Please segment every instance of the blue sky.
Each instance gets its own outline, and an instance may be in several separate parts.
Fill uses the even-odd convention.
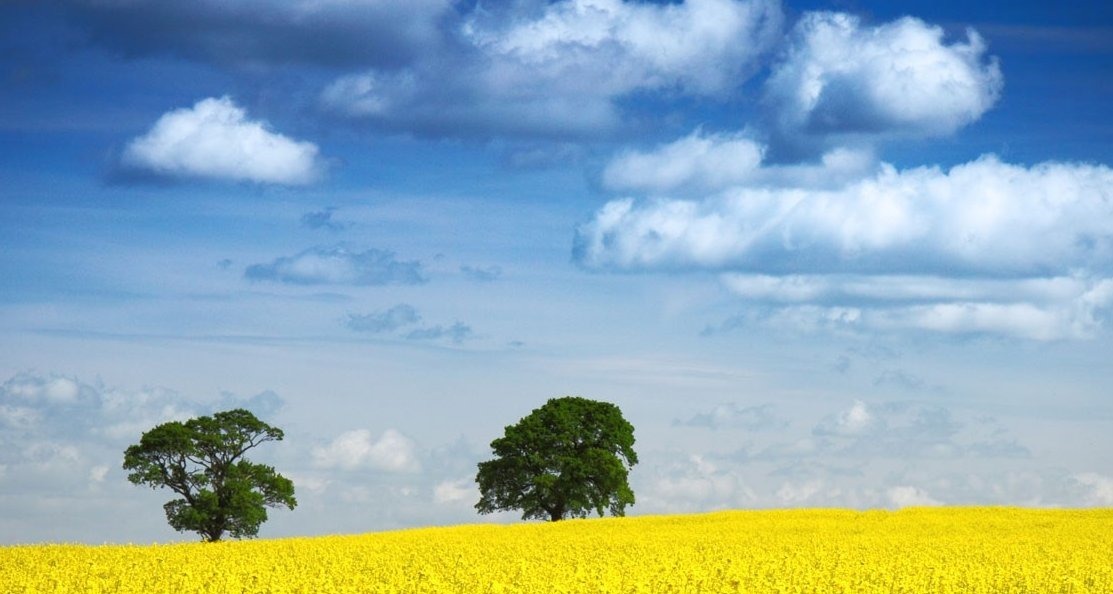
[[[1111,319],[1113,298],[1113,15],[1106,3],[788,2],[769,0],[619,1],[275,0],[103,3],[5,2],[0,13],[0,542],[190,540],[167,527],[160,506],[170,495],[131,486],[120,468],[123,449],[156,423],[243,405],[288,432],[285,441],[257,454],[295,480],[300,507],[273,513],[263,536],[354,532],[515,518],[475,516],[474,469],[503,428],[554,396],[574,394],[617,403],[637,429],[634,515],[757,507],[989,504],[1080,507],[1113,505]]]

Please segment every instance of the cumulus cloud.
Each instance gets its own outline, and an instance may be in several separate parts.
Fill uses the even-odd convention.
[[[981,275],[993,278],[1042,277],[1080,270],[1113,273],[1113,171],[1107,166],[1049,162],[1030,167],[1006,164],[991,155],[944,171],[935,166],[901,170],[887,165],[877,174],[833,190],[735,188],[703,201],[657,200],[637,205],[633,199],[614,200],[603,207],[591,222],[580,227],[577,238],[577,258],[588,268],[637,270],[691,268],[783,274],[914,274]]]
[[[724,272],[723,283],[741,298],[761,303],[786,304],[772,313],[802,326],[830,324],[874,330],[913,328],[936,332],[1001,334],[1043,340],[1090,336],[1099,328],[1113,296],[1113,170],[1103,165],[1048,162],[1029,167],[1007,164],[990,155],[944,170],[934,166],[900,170],[884,163],[876,173],[828,190],[781,184],[758,188],[745,182],[701,200],[656,199],[639,202],[629,198],[611,201],[577,231],[574,256],[584,267],[597,270],[704,270]]]
[[[768,146],[744,134],[710,134],[698,129],[688,136],[656,147],[647,151],[626,150],[611,160],[603,171],[601,182],[608,190],[644,192],[655,195],[703,195],[741,186],[756,188],[838,189],[879,172],[883,166],[870,149],[834,147],[816,160],[788,164],[767,162]]]
[[[415,442],[395,429],[388,429],[377,439],[373,439],[372,433],[364,428],[343,433],[326,445],[314,448],[313,455],[314,464],[321,468],[337,468],[345,470],[368,468],[390,472],[414,472],[420,469]]]
[[[321,169],[317,146],[313,143],[294,140],[270,130],[265,122],[248,119],[246,112],[227,97],[202,99],[191,108],[177,109],[164,114],[146,134],[132,140],[125,148],[121,160],[123,167],[170,177],[189,177],[288,185],[302,185],[315,181]]]
[[[116,474],[124,448],[138,440],[142,433],[161,423],[185,419],[210,412],[208,408],[165,388],[147,387],[136,390],[122,389],[63,375],[25,372],[15,375],[0,383],[0,504],[5,525],[12,524],[13,530],[4,539],[72,538],[85,529],[89,539],[106,540],[105,524],[86,523],[80,518],[97,517],[113,522],[134,517],[135,493],[127,482]]]
[[[71,439],[92,439],[114,443],[139,436],[142,432],[159,423],[171,420],[182,420],[200,413],[201,407],[164,388],[152,387],[137,391],[126,391],[95,384],[82,383],[75,378],[52,374],[20,373],[10,378],[0,386],[0,436],[32,436],[53,443],[63,443]]]
[[[377,65],[395,67],[411,62],[418,55],[439,44],[441,36],[439,22],[453,11],[450,0],[243,0],[236,2],[217,0],[196,0],[189,2],[164,2],[156,0],[130,0],[126,2],[106,2],[95,0],[78,0],[61,4],[75,21],[87,30],[92,41],[131,56],[168,54],[220,65],[251,68],[297,64],[309,64],[333,67]]]
[[[378,285],[397,284],[412,285],[426,282],[420,261],[399,261],[393,251],[370,249],[358,252],[341,245],[328,247],[322,246],[309,248],[295,255],[280,257],[269,263],[259,263],[247,267],[244,274],[247,279],[257,281],[272,281],[298,285]]]
[[[567,0],[560,2],[520,2],[476,9],[461,22],[453,46],[446,46],[446,52],[402,70],[376,69],[339,78],[321,92],[322,105],[337,114],[430,134],[478,135],[497,134],[590,137],[616,128],[623,118],[616,100],[636,91],[660,91],[692,96],[721,96],[738,87],[757,66],[757,61],[779,37],[782,20],[779,3],[773,0],[691,0],[663,5],[612,0]]]
[[[863,26],[858,18],[847,14],[821,12],[805,14],[794,28],[787,51],[766,82],[766,103],[773,110],[776,130],[796,141],[822,143],[831,138],[844,142],[850,137],[939,136],[949,134],[981,117],[998,99],[1004,81],[995,59],[985,59],[986,45],[974,30],[967,29],[965,42],[945,43],[942,29],[910,16],[874,27]]]
[[[626,151],[611,161],[603,172],[602,181],[607,188],[619,190],[637,190],[655,192],[668,191],[687,186],[695,186],[699,190],[718,189],[739,183],[750,181],[761,164],[765,149],[763,145],[741,134],[725,135],[705,135],[699,129],[688,136],[661,146],[650,152]]]
[[[167,526],[159,505],[171,496],[133,487],[120,469],[122,452],[146,431],[163,422],[187,419],[238,406],[257,406],[274,410],[282,399],[268,390],[247,398],[225,392],[210,402],[198,402],[168,388],[123,389],[60,374],[20,373],[0,381],[0,525],[0,543],[48,541],[117,542],[157,539],[189,539],[189,534],[177,534]],[[296,485],[301,510],[290,519],[295,523],[271,528],[287,535],[395,528],[408,525],[461,523],[474,520],[465,481],[445,481],[445,477],[468,477],[485,450],[461,439],[424,451],[397,428],[374,434],[367,430],[325,434],[324,439],[280,424],[287,429],[285,445],[259,452],[259,461],[274,465]],[[445,505],[431,506],[435,497]]]

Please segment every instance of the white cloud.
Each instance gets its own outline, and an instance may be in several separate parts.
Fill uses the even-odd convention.
[[[125,166],[170,177],[190,177],[291,185],[308,184],[317,178],[321,168],[318,158],[318,147],[313,143],[294,140],[270,130],[266,123],[248,119],[245,111],[227,97],[202,99],[191,108],[176,109],[163,115],[148,133],[130,141],[123,154],[122,161]]]
[[[764,189],[739,187],[703,201],[658,200],[639,205],[629,198],[607,203],[590,223],[579,228],[578,247],[581,262],[591,268],[638,269],[694,268],[787,274],[823,273],[984,275],[992,277],[1041,277],[1078,270],[1113,271],[1113,171],[1107,166],[1050,162],[1028,167],[1007,164],[990,155],[945,171],[933,166],[902,170],[886,165],[879,173],[835,190],[808,190],[791,187]]]
[[[720,279],[732,293],[748,301],[766,303],[764,323],[779,322],[806,331],[821,328],[834,328],[852,331],[898,331],[911,329],[945,334],[998,335],[1040,341],[1091,338],[1102,328],[1103,315],[1113,303],[1113,280],[1063,277],[1009,279],[949,278],[934,276],[798,275],[779,276],[740,274],[723,274]],[[734,326],[742,323],[744,319],[735,319]]]
[[[715,189],[749,180],[762,162],[764,150],[762,145],[742,135],[704,135],[699,130],[686,137],[659,147],[655,151],[647,153],[627,151],[610,162],[603,173],[603,184],[612,189],[632,189],[654,191],[666,191],[693,184]]]
[[[478,500],[479,493],[473,480],[467,479],[455,480],[444,481],[435,485],[433,494],[434,502],[441,504],[449,504],[473,500]]]
[[[839,147],[826,152],[817,163],[775,164],[764,163],[767,147],[743,134],[706,134],[697,129],[688,136],[656,147],[648,152],[626,150],[610,161],[602,174],[603,185],[613,191],[639,191],[653,194],[676,193],[693,194],[715,192],[736,186],[761,187],[838,188],[876,172],[881,166],[871,151]]]
[[[0,460],[26,489],[45,488],[76,490],[93,483],[103,483],[110,467],[119,464],[119,457],[126,446],[137,441],[142,433],[163,422],[184,419],[204,413],[203,408],[172,391],[155,387],[127,390],[82,382],[74,378],[51,374],[20,373],[0,384]]]
[[[751,308],[747,313],[729,319],[716,328],[710,327],[704,332],[708,334],[754,325],[788,328],[803,332],[830,331],[844,331],[852,333],[866,333],[918,331],[964,336],[987,335],[1037,341],[1052,341],[1094,338],[1104,327],[1113,300],[1107,299],[1099,303],[1091,303],[1087,296],[1093,291],[1088,291],[1077,299],[1055,304],[965,302],[893,306],[864,305],[859,307],[814,305],[809,304]],[[1107,278],[1098,284],[1104,285],[1110,282]]]
[[[639,88],[679,87],[698,94],[714,93],[738,85],[738,74],[751,67],[757,54],[768,46],[779,31],[780,17],[778,3],[765,1],[693,0],[663,6],[613,0],[568,0],[547,5],[544,12],[534,17],[493,24],[476,18],[465,25],[464,34],[490,56],[501,57],[503,67],[509,62],[536,68],[555,79],[568,74],[588,75],[587,79],[570,82],[586,89],[598,84],[616,94]]]
[[[798,484],[786,482],[776,491],[775,495],[779,503],[786,505],[798,505],[806,503],[822,493],[823,487],[823,483],[817,480],[813,480]]]
[[[41,422],[41,413],[30,407],[18,406],[14,406],[5,404],[0,406],[0,425],[10,430],[28,429],[32,428]]]
[[[313,452],[314,464],[322,468],[337,468],[348,470],[366,467],[389,472],[414,472],[420,468],[416,453],[416,447],[413,441],[396,430],[388,428],[376,441],[369,430],[361,429],[342,433],[326,446],[315,448]]]
[[[82,459],[82,455],[76,446],[54,441],[41,441],[32,443],[22,450],[22,460],[40,469],[46,469],[64,467],[70,467],[79,463]]]
[[[1002,87],[1002,75],[995,59],[984,60],[985,44],[975,30],[967,30],[965,43],[945,44],[942,30],[910,16],[874,27],[863,27],[858,18],[844,13],[807,13],[796,25],[783,61],[775,65],[766,85],[766,101],[775,113],[776,126],[787,135],[824,139],[829,136],[935,136],[948,134],[976,120],[996,102]]]
[[[103,483],[109,471],[109,467],[105,465],[96,465],[91,468],[89,472],[89,480],[93,483]]]
[[[368,286],[394,284],[420,284],[425,282],[421,263],[417,261],[399,261],[394,252],[388,250],[370,249],[356,252],[343,245],[312,247],[292,256],[279,257],[268,263],[253,264],[245,269],[244,276],[250,280],[263,281],[273,281],[296,285],[345,285]]]
[[[882,276],[829,274],[821,275],[775,275],[726,273],[721,276],[722,283],[733,293],[749,300],[778,303],[827,302],[854,302],[869,301],[903,303],[928,301],[957,302],[1010,303],[1019,300],[1037,303],[1050,303],[1081,298],[1090,293],[1100,300],[1105,298],[1096,293],[1104,290],[1101,284],[1074,277],[1057,277],[1010,279],[984,278],[950,278],[939,276],[912,276],[890,275]]]
[[[658,470],[645,487],[637,490],[639,508],[657,511],[684,511],[730,507],[751,504],[757,500],[756,492],[744,483],[738,474],[721,468],[706,456],[691,454],[685,459]]]
[[[879,329],[896,329],[911,328],[951,334],[982,334],[1001,335],[1042,341],[1092,337],[1099,325],[1094,317],[1093,310],[1072,304],[1056,307],[1042,307],[1028,303],[995,304],[991,303],[946,303],[871,312],[864,319],[864,326]]]
[[[738,87],[757,66],[757,61],[778,38],[783,20],[776,0],[696,0],[664,5],[608,0],[567,0],[553,3],[525,2],[483,7],[470,14],[459,28],[458,40],[464,47],[444,46],[452,55],[440,55],[402,71],[375,70],[341,77],[323,91],[320,99],[326,108],[353,117],[370,119],[384,125],[435,134],[512,134],[554,136],[591,136],[614,129],[622,119],[614,100],[636,91],[652,90],[699,96],[720,96]]]
[[[857,400],[850,409],[839,414],[835,423],[835,429],[837,433],[844,434],[858,434],[870,426],[873,418],[864,402]]]
[[[1095,473],[1089,472],[1077,474],[1072,477],[1074,481],[1088,489],[1088,493],[1086,498],[1089,505],[1108,507],[1113,506],[1113,478]]]
[[[4,389],[5,395],[32,405],[39,403],[58,405],[72,404],[77,402],[81,394],[80,386],[71,378],[54,376],[48,377],[36,376],[28,374],[22,374],[12,378],[5,384]]]
[[[577,232],[575,257],[587,268],[606,270],[703,270],[724,272],[723,283],[745,300],[784,305],[768,315],[806,327],[840,326],[873,330],[917,329],[936,332],[1000,334],[1039,340],[1086,337],[1095,334],[1113,297],[1113,170],[1103,165],[1047,162],[1030,167],[1007,164],[990,155],[945,171],[934,166],[900,170],[883,163],[878,172],[831,189],[791,186],[786,176],[766,188],[745,182],[703,200],[656,199],[640,202],[627,198],[609,202]]]
[[[22,493],[55,493],[63,499],[80,497],[84,490],[93,487],[132,492],[126,481],[114,482],[109,470],[119,467],[122,453],[127,446],[137,442],[143,433],[164,422],[187,419],[209,412],[208,408],[165,388],[147,387],[138,390],[110,387],[98,382],[91,384],[67,376],[26,372],[17,374],[0,384],[0,461]],[[225,403],[233,405],[238,404],[237,400],[226,396]]]
[[[932,497],[925,491],[917,487],[905,485],[900,485],[889,488],[886,492],[886,496],[890,504],[894,507],[898,508],[918,506],[937,506],[942,505],[942,502]]]

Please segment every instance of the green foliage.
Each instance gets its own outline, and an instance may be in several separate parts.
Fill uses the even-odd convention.
[[[601,517],[607,509],[614,516],[624,516],[625,507],[636,502],[628,483],[628,469],[638,462],[633,447],[634,427],[624,419],[619,408],[613,404],[569,396],[550,400],[514,425],[506,427],[504,436],[491,442],[495,459],[479,463],[477,477],[481,498],[475,507],[482,515],[500,510],[520,509],[523,519],[547,519],[555,521],[568,517],[585,517],[593,510]]]
[[[247,410],[238,409],[195,418],[184,422],[169,422],[157,426],[142,435],[139,444],[128,447],[124,454],[123,468],[129,471],[128,480],[135,484],[169,488],[181,497],[163,505],[168,522],[175,530],[198,532],[205,541],[216,542],[226,533],[235,538],[255,536],[267,516],[266,508],[284,506],[292,510],[296,505],[293,483],[269,466],[250,462],[242,458],[247,451],[265,442],[283,440],[283,431],[259,420]]]

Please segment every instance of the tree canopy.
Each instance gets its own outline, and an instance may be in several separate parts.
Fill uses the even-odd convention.
[[[555,521],[570,517],[585,517],[594,510],[601,517],[607,509],[614,516],[624,516],[626,506],[635,504],[635,496],[628,483],[628,470],[638,462],[634,449],[634,429],[616,405],[572,396],[551,399],[514,425],[505,427],[505,435],[490,442],[495,459],[479,463],[477,478],[481,497],[475,508],[482,514],[503,510],[521,509],[523,519],[546,519]]]
[[[139,443],[128,447],[124,454],[123,468],[129,471],[128,480],[137,485],[147,485],[153,488],[168,488],[181,497],[163,505],[168,522],[176,531],[197,531],[205,541],[218,542],[226,532],[234,538],[255,536],[267,516],[266,507],[285,506],[292,510],[296,505],[293,483],[269,466],[250,462],[242,457],[246,452],[264,443],[283,440],[283,431],[259,420],[247,410],[236,409],[179,422],[169,422],[157,426],[142,435]]]

